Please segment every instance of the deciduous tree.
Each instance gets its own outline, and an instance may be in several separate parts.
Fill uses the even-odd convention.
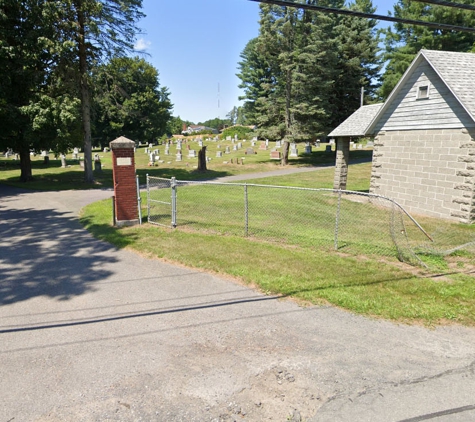
[[[160,137],[167,132],[167,124],[171,117],[172,105],[169,98],[169,93],[166,87],[160,87],[158,71],[151,64],[140,58],[121,57],[111,59],[110,62],[95,69],[93,78],[94,82],[94,101],[95,107],[94,120],[94,137],[100,138],[103,145],[122,135],[137,141],[151,141]]]

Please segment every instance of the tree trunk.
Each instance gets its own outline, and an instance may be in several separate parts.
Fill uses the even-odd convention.
[[[198,153],[198,171],[203,172],[207,171],[206,158],[206,146],[203,146]]]
[[[289,142],[286,140],[284,140],[283,147],[281,163],[283,167],[284,166],[288,164],[289,146]]]
[[[92,154],[91,131],[90,102],[90,95],[88,79],[87,64],[87,54],[85,40],[85,19],[81,0],[75,2],[76,6],[78,23],[78,31],[79,31],[77,40],[78,44],[79,58],[80,87],[81,93],[81,104],[82,122],[84,145],[84,179],[86,183],[93,183]]]
[[[20,159],[20,166],[21,170],[20,181],[23,182],[27,182],[33,180],[32,173],[30,154],[29,150],[27,147],[26,149],[22,149],[19,151]]]

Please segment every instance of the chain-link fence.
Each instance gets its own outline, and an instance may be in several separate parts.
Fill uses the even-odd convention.
[[[232,234],[321,250],[327,248],[354,255],[374,255],[396,257],[403,261],[422,265],[421,256],[430,253],[444,254],[460,248],[470,248],[475,246],[473,230],[462,225],[429,218],[426,224],[435,229],[436,237],[426,230],[399,205],[390,199],[381,196],[359,192],[250,184],[209,182],[195,182],[147,177],[148,215],[149,223],[222,234]]]

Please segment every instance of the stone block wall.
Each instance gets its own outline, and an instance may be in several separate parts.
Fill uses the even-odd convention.
[[[374,148],[370,192],[391,198],[404,207],[408,212],[467,223],[475,221],[475,200],[474,196],[475,178],[475,130],[459,129],[436,130],[382,131],[376,135]]]

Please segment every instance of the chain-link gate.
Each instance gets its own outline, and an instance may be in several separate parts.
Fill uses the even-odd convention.
[[[147,215],[149,223],[170,227],[176,227],[175,218],[176,206],[174,202],[176,199],[176,190],[174,182],[174,179],[170,179],[151,177],[147,175]]]

